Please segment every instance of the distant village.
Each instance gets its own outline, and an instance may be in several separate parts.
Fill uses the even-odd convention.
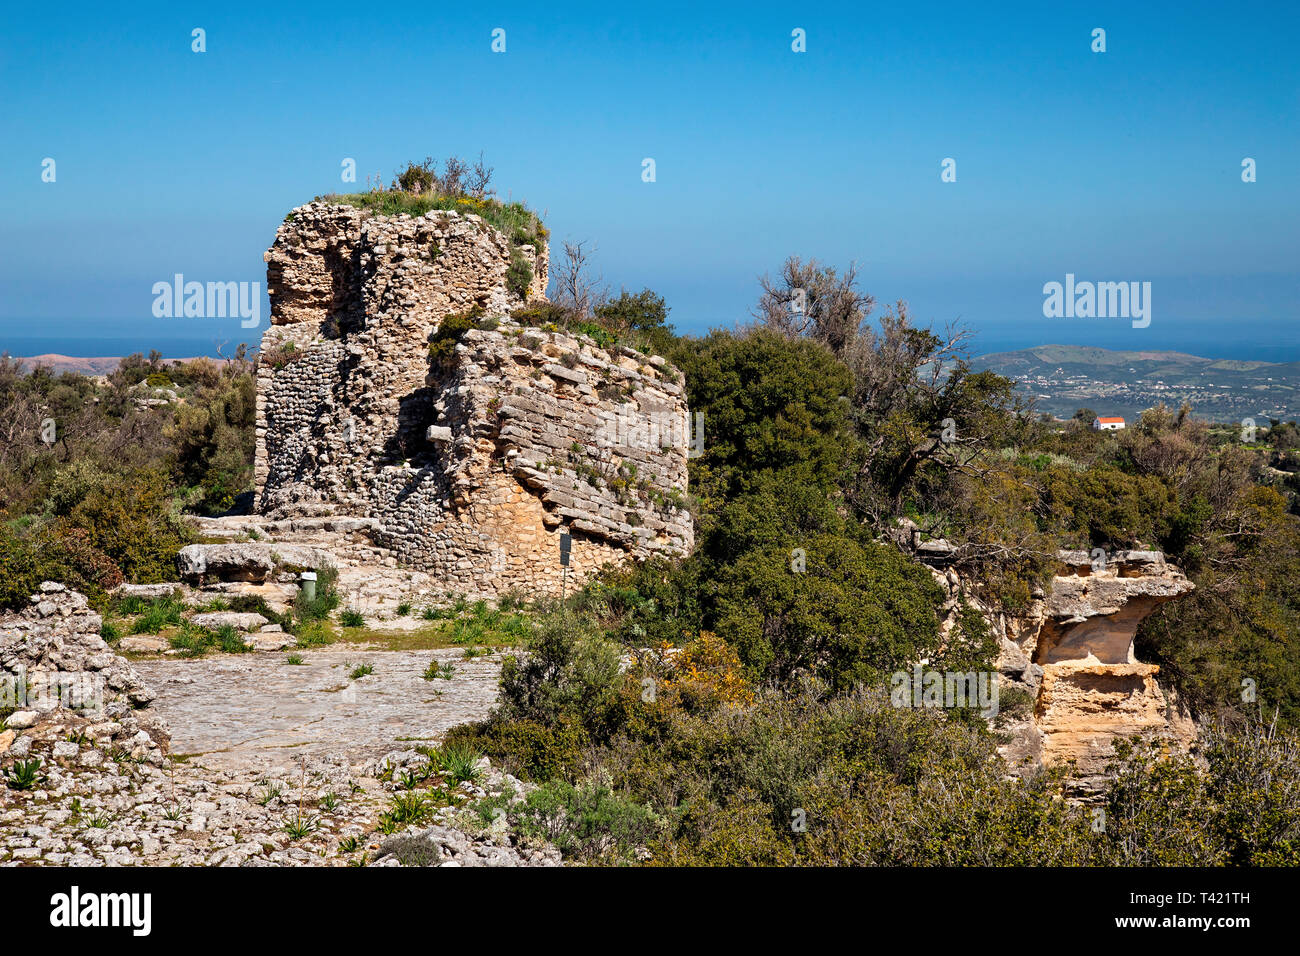
[[[1210,382],[1194,385],[1169,383],[1161,379],[1131,381],[1102,379],[1103,369],[1090,374],[1066,371],[1059,367],[1049,372],[1016,373],[1000,371],[1034,397],[1040,410],[1064,418],[1070,417],[1077,409],[1085,407],[1096,409],[1100,415],[1091,424],[1096,430],[1119,430],[1124,428],[1126,415],[1131,421],[1140,411],[1162,403],[1176,407],[1188,402],[1198,417],[1219,422],[1234,422],[1249,417],[1265,420],[1272,418],[1291,420],[1300,412],[1300,397],[1295,386],[1281,379],[1272,387]]]

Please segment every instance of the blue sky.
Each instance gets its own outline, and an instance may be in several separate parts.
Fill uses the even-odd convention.
[[[543,211],[556,239],[590,240],[607,283],[665,294],[679,330],[698,331],[742,320],[756,297],[758,277],[794,252],[838,265],[857,260],[865,287],[882,302],[904,298],[922,323],[962,320],[991,348],[1064,341],[1120,347],[1300,355],[1300,14],[1296,4],[797,4],[503,4],[395,7],[316,3],[292,11],[278,5],[22,5],[7,12],[0,60],[0,348],[106,339],[195,345],[248,336],[235,320],[152,318],[152,285],[181,271],[187,279],[266,282],[262,255],[287,210],[321,193],[341,190],[340,161],[387,178],[406,159],[484,152],[499,189]],[[1153,324],[1140,331],[1123,321],[1044,319],[1042,285],[1070,272],[1083,278],[1153,282]],[[1242,157],[1257,160],[1258,182],[1241,182]],[[943,158],[957,160],[957,182],[940,182]],[[191,52],[192,28],[206,30],[207,53]],[[641,182],[642,158],[656,159],[657,182]],[[1091,52],[1093,28],[1106,29],[1107,53]],[[793,28],[807,31],[807,53],[791,52]],[[57,182],[40,181],[44,157],[56,159]],[[494,27],[506,29],[506,53],[490,51]]]

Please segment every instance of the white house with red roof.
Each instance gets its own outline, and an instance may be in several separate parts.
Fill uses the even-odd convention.
[[[1100,416],[1093,419],[1092,428],[1095,430],[1123,430],[1126,426],[1124,417],[1104,417]]]

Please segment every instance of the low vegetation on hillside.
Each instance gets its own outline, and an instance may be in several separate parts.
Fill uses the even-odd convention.
[[[40,366],[24,375],[17,361],[0,356],[0,415],[6,423],[0,434],[0,605],[24,605],[42,579],[60,580],[100,601],[105,591],[126,580],[140,583],[175,580],[175,552],[194,538],[181,516],[186,510],[207,515],[227,510],[251,490],[256,390],[252,367],[242,356],[223,365],[204,358],[182,363],[165,363],[158,354],[130,356],[104,381],[73,373],[54,375]]]
[[[1081,418],[1064,423],[1035,414],[1004,377],[970,369],[963,335],[916,328],[901,303],[878,315],[853,274],[794,259],[765,284],[752,323],[699,338],[677,336],[663,299],[649,290],[612,295],[587,279],[583,246],[567,244],[551,303],[530,302],[515,319],[658,352],[683,373],[691,410],[704,416],[703,453],[689,462],[697,545],[690,557],[607,572],[567,599],[530,610],[457,612],[447,625],[471,643],[524,643],[503,667],[501,705],[487,721],[454,729],[446,745],[487,756],[542,786],[522,803],[478,808],[585,861],[719,864],[952,863],[1294,864],[1300,861],[1300,588],[1299,440],[1294,425],[1275,423],[1248,443],[1198,421],[1188,409],[1151,408],[1124,433],[1094,433]],[[0,601],[21,604],[42,578],[60,579],[99,600],[115,582],[169,580],[175,550],[189,539],[182,512],[221,512],[250,489],[255,389],[249,362],[167,364],[135,355],[105,383],[0,363]],[[1188,572],[1197,590],[1150,615],[1138,635],[1138,657],[1154,661],[1207,725],[1203,767],[1135,745],[1118,751],[1102,818],[1064,802],[1058,775],[1012,783],[996,755],[997,730],[969,711],[913,711],[888,706],[887,676],[920,660],[945,671],[990,670],[997,652],[989,625],[973,607],[960,608],[953,631],[941,637],[942,588],[892,541],[902,520],[953,545],[953,564],[991,606],[1019,613],[1053,572],[1057,548],[1160,548]],[[401,204],[457,191],[431,169],[397,180]],[[128,626],[173,627],[166,609],[135,609]],[[297,609],[290,623],[310,642],[312,609]],[[46,418],[58,423],[52,442],[41,440]]]
[[[1228,443],[1185,410],[1151,409],[1132,430],[1116,435],[1044,419],[1023,405],[1006,378],[970,371],[960,335],[915,328],[901,304],[868,325],[873,303],[848,275],[793,259],[766,290],[750,327],[686,340],[657,322],[658,349],[684,372],[691,410],[705,414],[704,454],[689,463],[698,516],[696,550],[685,560],[611,573],[541,617],[528,654],[505,667],[502,705],[491,719],[452,734],[545,785],[577,858],[711,864],[856,863],[1295,863],[1300,829],[1300,775],[1295,724],[1299,711],[1300,597],[1290,583],[1300,569],[1300,502],[1268,475],[1289,453],[1291,428],[1278,424],[1255,446]],[[986,622],[968,607],[947,641],[936,639],[941,594],[929,574],[886,542],[902,518],[955,545],[954,563],[992,606],[1021,611],[1053,571],[1057,548],[1160,548],[1185,567],[1199,589],[1153,614],[1141,631],[1139,653],[1157,661],[1213,731],[1205,747],[1210,773],[1139,747],[1118,753],[1100,831],[1094,814],[1063,805],[1058,776],[1008,784],[995,753],[996,733],[968,712],[916,713],[887,706],[887,675],[922,658],[941,670],[988,670],[996,653]],[[562,324],[599,320],[597,309],[561,295]],[[537,825],[534,808],[508,811],[525,833]],[[1248,820],[1233,806],[1245,789],[1253,795]]]

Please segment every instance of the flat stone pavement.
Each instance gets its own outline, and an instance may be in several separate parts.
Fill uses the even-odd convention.
[[[171,727],[173,754],[189,754],[194,762],[216,769],[258,772],[295,767],[300,756],[345,758],[352,765],[387,753],[432,743],[454,725],[485,718],[496,701],[502,654],[467,660],[460,649],[388,651],[331,648],[295,651],[303,660],[303,665],[289,665],[282,654],[219,655],[192,660],[178,659],[132,662],[157,696],[153,706]],[[433,660],[455,666],[453,678],[427,681],[422,676]],[[352,680],[349,673],[359,664],[373,665],[373,674]]]

